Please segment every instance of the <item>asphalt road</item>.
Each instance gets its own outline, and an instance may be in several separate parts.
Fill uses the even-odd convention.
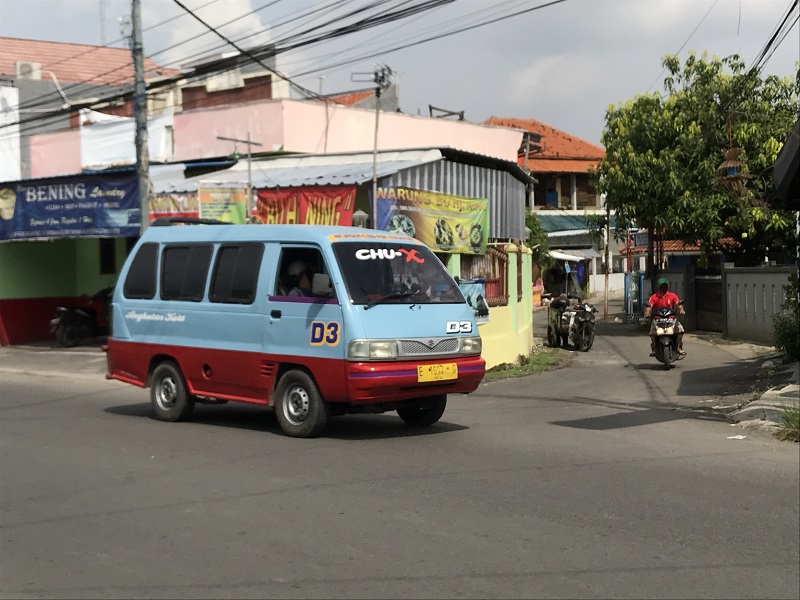
[[[797,445],[731,426],[703,409],[743,366],[727,349],[703,342],[688,344],[689,357],[668,373],[647,356],[646,340],[624,327],[605,329],[589,354],[573,354],[568,368],[526,378],[487,383],[471,396],[453,396],[441,424],[422,431],[408,429],[395,415],[349,416],[334,420],[325,438],[303,441],[282,436],[273,415],[261,407],[199,406],[191,423],[171,424],[150,420],[147,392],[97,376],[65,377],[10,371],[0,372],[0,596],[8,598],[322,597],[639,598],[798,598],[800,594],[800,457]]]

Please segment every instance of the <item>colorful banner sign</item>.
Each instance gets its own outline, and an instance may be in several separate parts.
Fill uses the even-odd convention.
[[[489,230],[488,199],[468,198],[402,187],[378,187],[377,192],[377,200],[372,202],[376,212],[376,228],[383,230],[406,234],[419,240],[435,251],[446,253],[485,254]]]
[[[185,193],[164,193],[151,196],[149,200],[150,214],[150,220],[152,221],[158,218],[178,217],[187,218],[199,218],[199,201],[197,192],[187,192]]]
[[[224,187],[204,188],[200,187],[198,191],[199,209],[199,217],[203,219],[211,219],[236,224],[244,224],[248,221],[246,217],[247,209],[247,189],[239,187]]]
[[[489,307],[485,297],[485,280],[481,278],[475,279],[459,279],[458,283],[459,288],[467,302],[473,309],[475,315],[476,323],[480,324],[489,322]]]
[[[261,189],[257,191],[256,222],[268,224],[315,224],[351,226],[356,194],[356,186],[308,186],[295,188],[275,189]]]
[[[141,212],[139,205],[138,182],[135,175],[112,177],[97,175],[82,175],[66,177],[23,181],[7,185],[0,185],[0,241],[8,241],[28,239],[48,239],[74,237],[136,237],[140,234]]]

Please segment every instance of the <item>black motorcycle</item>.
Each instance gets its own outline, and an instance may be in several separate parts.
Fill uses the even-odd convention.
[[[593,305],[570,293],[565,301],[562,297],[553,299],[548,308],[548,328],[547,332],[548,344],[552,347],[564,346],[573,348],[582,352],[586,352],[592,347],[595,336],[595,315],[597,311]],[[579,300],[574,304],[570,305],[569,300]]]
[[[58,342],[65,347],[72,347],[87,343],[94,342],[97,337],[108,335],[110,328],[110,301],[113,291],[113,287],[108,287],[99,291],[80,305],[57,306],[54,318],[50,322],[50,330]]]
[[[677,308],[665,308],[654,310],[651,316],[655,324],[654,341],[654,348],[655,358],[664,365],[668,371],[674,365],[675,361],[684,358],[679,352],[678,339],[678,313]]]

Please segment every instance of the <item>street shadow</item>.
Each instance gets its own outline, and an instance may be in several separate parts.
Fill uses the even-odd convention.
[[[390,413],[370,415],[344,415],[331,418],[322,437],[346,440],[372,440],[433,435],[468,430],[468,426],[442,421],[427,427],[413,427],[406,425],[396,414]],[[186,423],[191,424],[262,432],[283,435],[274,412],[271,408],[240,403],[230,403],[226,405],[196,405],[191,417]],[[152,419],[152,408],[148,402],[107,407],[103,411],[114,415]]]
[[[702,396],[710,393],[739,394],[746,393],[766,382],[768,378],[760,367],[763,360],[756,358],[751,359],[741,359],[712,367],[688,370],[681,370],[678,394],[682,396]]]
[[[602,416],[560,421],[552,421],[551,424],[566,427],[589,430],[602,431],[649,425],[673,421],[690,419],[707,421],[726,422],[722,416],[709,411],[693,411],[658,408],[650,408],[652,409],[636,410],[616,413]]]

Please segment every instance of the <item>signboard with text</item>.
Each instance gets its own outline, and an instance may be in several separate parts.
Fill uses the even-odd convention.
[[[258,189],[257,194],[257,204],[254,218],[256,222],[268,224],[314,224],[351,226],[355,202],[356,186],[342,185],[344,186],[312,186],[277,189]]]
[[[376,212],[376,228],[397,233],[403,233],[421,241],[436,252],[471,254],[485,254],[487,245],[489,229],[488,200],[484,198],[469,198],[402,187],[378,187],[376,200],[372,203]]]
[[[29,239],[49,239],[75,237],[136,237],[140,234],[141,210],[139,205],[138,182],[136,176],[132,174],[124,177],[107,177],[96,175],[86,175],[23,181],[0,185],[0,242]]]
[[[204,188],[200,187],[198,191],[199,209],[199,217],[203,219],[211,219],[234,224],[244,224],[248,221],[246,217],[247,209],[247,189],[239,187],[223,187]]]
[[[190,192],[180,193],[173,192],[151,195],[149,199],[150,219],[152,221],[158,218],[176,217],[187,218],[199,218],[199,202],[197,192]]]

